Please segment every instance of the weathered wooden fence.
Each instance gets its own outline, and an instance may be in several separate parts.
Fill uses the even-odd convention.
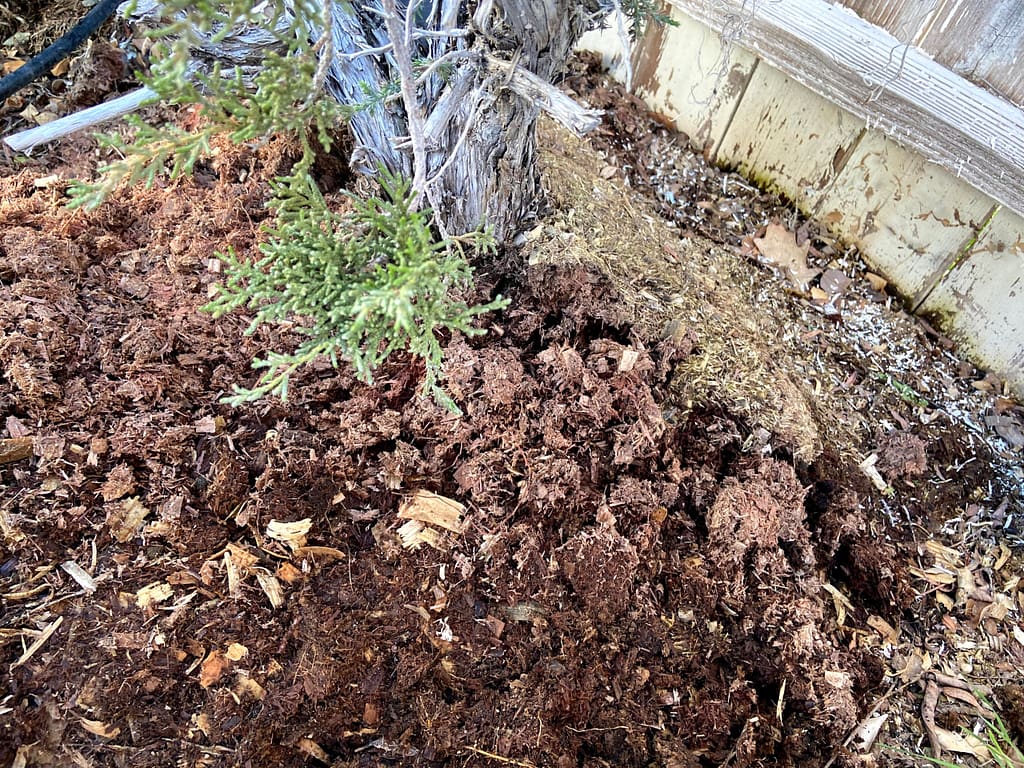
[[[1024,112],[1014,102],[1024,94],[1024,0],[847,0],[846,6],[821,0],[670,0],[675,27],[654,27],[626,53],[614,29],[587,37],[582,47],[599,51],[620,80],[631,74],[634,90],[716,160],[782,192],[845,239],[858,245],[868,262],[898,287],[914,310],[934,315],[970,356],[1005,379],[1018,396],[1024,396]]]

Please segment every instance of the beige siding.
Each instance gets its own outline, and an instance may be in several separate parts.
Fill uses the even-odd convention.
[[[737,167],[747,176],[782,193],[807,209],[813,208],[821,194],[828,186],[863,132],[864,123],[767,65],[762,64],[758,68],[716,154],[718,162]]]
[[[668,118],[678,130],[688,135],[694,146],[717,148],[736,108],[744,94],[756,63],[756,57],[736,46],[724,46],[721,37],[676,9],[672,15],[678,26],[667,26],[654,31],[640,44],[634,57],[636,92],[656,111]]]
[[[1005,377],[1013,390],[1024,396],[1024,270],[1024,218],[1007,210],[1000,210],[970,253],[936,288],[921,307],[924,312],[936,314],[946,330],[977,358]]]
[[[832,221],[835,230],[859,246],[871,264],[886,275],[915,304],[931,289],[985,220],[993,206],[992,201],[952,175],[876,132],[871,132],[858,146],[830,191],[819,203],[818,212],[825,220]]]

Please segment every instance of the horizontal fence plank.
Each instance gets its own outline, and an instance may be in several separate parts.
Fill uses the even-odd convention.
[[[831,5],[825,0],[779,0],[751,5],[743,0],[670,0],[671,4],[724,35],[732,42],[756,53],[799,82],[886,133],[1016,211],[1024,213],[1024,111],[952,73],[915,48],[901,44],[893,36],[863,20],[843,7]]]
[[[745,175],[765,187],[782,193],[805,210],[812,210],[821,194],[828,186],[864,130],[864,122],[819,96],[768,65],[760,65],[756,71],[715,155],[716,162],[736,167]]]
[[[1024,217],[1003,208],[995,216],[972,250],[939,284],[922,305],[921,311],[935,315],[941,326],[965,348],[1004,378],[1019,397],[1024,397]]]

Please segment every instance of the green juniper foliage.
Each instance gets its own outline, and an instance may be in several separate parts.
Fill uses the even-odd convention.
[[[238,389],[229,402],[239,403],[268,394],[287,397],[289,377],[298,367],[323,354],[336,363],[338,353],[350,360],[359,376],[371,381],[373,370],[396,349],[406,349],[426,362],[426,387],[448,407],[455,407],[436,381],[443,355],[436,331],[446,329],[470,334],[483,333],[470,324],[477,315],[505,305],[500,299],[481,306],[469,307],[451,297],[453,292],[468,288],[472,275],[460,249],[464,243],[484,248],[492,245],[484,233],[439,243],[432,237],[429,212],[410,208],[407,182],[384,178],[384,196],[365,200],[353,199],[353,212],[341,215],[330,210],[307,174],[282,178],[275,186],[277,223],[261,250],[263,258],[255,262],[240,261],[231,251],[223,257],[228,267],[226,281],[219,294],[206,308],[217,316],[243,306],[257,310],[247,334],[261,326],[294,317],[308,318],[308,324],[298,328],[307,337],[293,354],[273,353],[253,364],[265,372],[254,389]]]
[[[290,3],[292,14],[279,1],[262,4],[258,14],[251,3],[167,0],[163,4],[167,24],[156,32],[155,62],[146,83],[166,103],[201,105],[205,124],[193,133],[172,125],[153,126],[133,117],[134,139],[130,144],[115,136],[100,137],[104,144],[117,150],[122,159],[102,168],[98,183],[73,186],[71,206],[94,208],[122,183],[153,183],[161,174],[174,178],[191,173],[198,160],[209,155],[212,137],[225,133],[236,143],[262,141],[276,133],[288,133],[298,138],[303,153],[289,175],[273,182],[270,206],[277,220],[267,228],[258,261],[241,260],[233,251],[218,255],[226,265],[224,284],[206,310],[218,316],[243,307],[255,312],[248,334],[263,325],[298,319],[305,339],[294,352],[271,351],[252,365],[263,372],[252,389],[238,388],[227,401],[235,405],[267,395],[287,397],[290,376],[301,366],[324,354],[337,366],[339,357],[349,360],[362,380],[371,380],[373,370],[394,351],[404,349],[426,362],[425,389],[448,407],[458,410],[438,383],[442,354],[438,332],[483,333],[471,325],[477,315],[506,305],[501,299],[471,308],[454,296],[470,287],[472,275],[464,254],[464,247],[490,248],[494,243],[484,233],[439,241],[432,235],[430,211],[413,210],[408,183],[384,177],[382,197],[353,201],[353,211],[341,215],[330,210],[310,174],[317,147],[330,151],[334,126],[357,111],[379,109],[399,88],[391,82],[379,93],[366,86],[363,103],[342,105],[317,93],[318,52],[309,38],[307,21],[317,18],[323,7],[305,0]],[[219,41],[245,23],[273,31],[280,52],[267,54],[254,74],[214,66],[205,73],[194,66],[196,49]]]
[[[643,36],[649,23],[654,23],[660,26],[678,26],[678,22],[673,19],[670,14],[664,12],[662,0],[622,0],[621,5],[622,11],[630,21],[630,38],[634,41]]]

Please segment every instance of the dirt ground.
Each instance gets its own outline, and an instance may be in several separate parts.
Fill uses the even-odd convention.
[[[1020,737],[1022,629],[1020,445],[986,425],[983,414],[999,414],[1004,433],[1022,411],[992,380],[949,353],[940,334],[910,319],[852,255],[782,205],[749,192],[739,230],[723,226],[713,168],[680,205],[700,219],[664,221],[665,199],[627,169],[660,137],[652,117],[590,72],[569,84],[611,112],[593,146],[545,125],[542,154],[550,211],[504,262],[478,265],[480,298],[499,291],[513,299],[508,309],[485,318],[486,336],[446,339],[445,385],[464,413],[458,417],[418,394],[422,370],[398,356],[370,387],[325,364],[301,373],[289,402],[268,401],[232,410],[218,401],[236,383],[252,383],[251,359],[296,340],[289,327],[243,336],[245,316],[214,320],[199,311],[219,277],[218,248],[255,253],[270,178],[294,159],[286,142],[223,151],[190,181],[124,191],[92,214],[63,208],[68,179],[90,175],[101,154],[90,139],[72,140],[29,159],[5,158],[0,183],[0,437],[0,665],[0,766],[163,766],[852,766],[924,764],[918,755],[998,708]],[[816,257],[851,280],[838,321],[743,254],[744,239],[763,236],[768,216],[813,239]],[[883,376],[873,375],[895,349],[918,360],[918,378]],[[890,328],[893,336],[867,349],[855,337],[860,325]],[[949,371],[941,389],[919,371]]]

